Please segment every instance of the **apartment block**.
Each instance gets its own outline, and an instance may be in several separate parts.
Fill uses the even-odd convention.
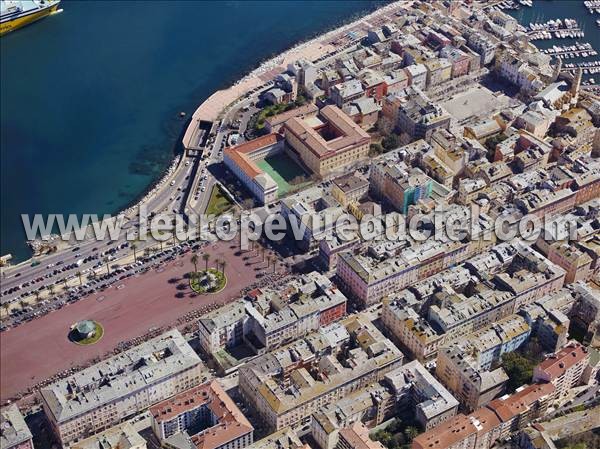
[[[176,448],[219,449],[242,449],[249,446],[253,443],[253,434],[254,428],[216,380],[185,391],[153,406],[149,410],[152,430],[163,446]]]
[[[239,370],[239,389],[243,398],[259,415],[268,429],[277,430],[288,426],[296,427],[310,423],[312,415],[327,405],[382,379],[385,374],[401,365],[403,356],[401,352],[375,328],[367,318],[361,315],[354,315],[345,319],[338,325],[340,329],[325,340],[321,333],[296,342],[290,345],[252,360]]]
[[[436,376],[451,392],[465,408],[472,411],[487,404],[502,393],[508,377],[502,368],[498,368],[492,371],[482,369],[471,355],[463,352],[462,348],[457,345],[439,349],[436,365]]]
[[[439,425],[416,437],[412,443],[411,449],[491,449],[496,442],[516,433],[525,428],[530,421],[545,414],[554,390],[552,384],[534,384],[529,386],[521,387],[513,394],[494,400],[487,406],[478,409],[468,416],[461,414]]]
[[[555,388],[554,399],[560,401],[570,393],[571,389],[575,387],[581,383],[584,371],[589,362],[589,355],[587,349],[577,342],[571,342],[559,351],[547,358],[534,368],[533,379],[534,382],[550,382]]]
[[[386,374],[384,382],[390,386],[398,403],[398,408],[403,409],[407,406],[414,409],[416,419],[423,428],[428,430],[452,418],[457,413],[459,402],[419,361],[414,360]]]
[[[172,330],[41,389],[40,396],[42,406],[53,431],[63,444],[69,444],[96,433],[107,429],[165,399],[206,381],[209,376],[208,370],[201,360],[177,330]]]
[[[354,392],[334,403],[327,405],[313,415],[311,425],[311,435],[321,449],[334,449],[338,445],[340,437],[340,430],[355,423],[361,423],[370,429],[395,415],[396,409],[396,401],[393,394],[385,387],[377,382],[361,390]]]
[[[247,313],[246,309],[248,305],[245,301],[239,300],[225,305],[211,312],[202,316],[198,322],[199,328],[199,340],[202,347],[208,354],[213,354],[222,349],[235,347],[242,343],[244,338],[244,327],[247,320]]]
[[[381,316],[382,322],[388,332],[421,363],[428,362],[436,358],[438,349],[444,342],[443,335],[439,334],[427,321],[411,308],[407,307],[397,300],[384,300],[382,312]]]

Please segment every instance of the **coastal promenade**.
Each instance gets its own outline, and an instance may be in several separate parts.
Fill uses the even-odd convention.
[[[331,31],[312,40],[297,46],[266,62],[229,88],[215,92],[198,107],[194,113],[183,137],[182,141],[184,148],[196,148],[200,121],[212,122],[218,119],[221,113],[229,106],[249,93],[264,86],[278,74],[286,70],[288,65],[296,60],[303,59],[314,62],[343,50],[348,45],[359,41],[366,36],[369,28],[380,25],[400,10],[411,5],[413,1],[396,1],[382,8],[351,23]]]

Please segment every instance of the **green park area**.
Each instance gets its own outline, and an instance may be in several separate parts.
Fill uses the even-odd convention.
[[[302,168],[288,156],[282,152],[258,161],[256,161],[256,165],[263,171],[271,176],[278,186],[278,192],[280,197],[294,190],[297,190],[309,183],[308,177]]]
[[[207,206],[206,213],[208,215],[220,215],[222,214],[233,206],[232,202],[227,197],[222,191],[219,186],[215,185],[212,189],[210,198]]]

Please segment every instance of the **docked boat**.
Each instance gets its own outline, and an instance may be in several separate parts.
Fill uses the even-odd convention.
[[[57,11],[59,4],[61,0],[0,0],[0,36],[32,23]]]

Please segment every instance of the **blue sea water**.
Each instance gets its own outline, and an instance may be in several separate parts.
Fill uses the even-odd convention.
[[[0,38],[0,254],[12,253],[17,260],[29,257],[20,214],[115,213],[139,197],[167,166],[172,157],[185,122],[177,117],[180,110],[189,113],[215,90],[226,87],[269,57],[301,41],[381,5],[382,1],[326,1],[322,2],[278,1],[253,2],[241,1],[212,2],[190,1],[63,1],[60,7],[65,11]]]
[[[516,11],[510,11],[509,14],[514,17],[524,26],[529,26],[530,23],[544,23],[550,20],[563,19],[567,18],[576,19],[580,27],[585,32],[585,37],[576,39],[561,39],[539,40],[533,42],[539,49],[545,49],[550,48],[555,45],[560,46],[567,46],[572,45],[576,42],[589,42],[596,51],[600,52],[600,30],[596,23],[596,19],[600,19],[600,14],[590,14],[584,5],[583,0],[534,0],[531,7],[522,7]],[[587,62],[598,60],[598,56],[597,57],[563,59],[563,63]],[[584,80],[590,77],[584,75]]]

